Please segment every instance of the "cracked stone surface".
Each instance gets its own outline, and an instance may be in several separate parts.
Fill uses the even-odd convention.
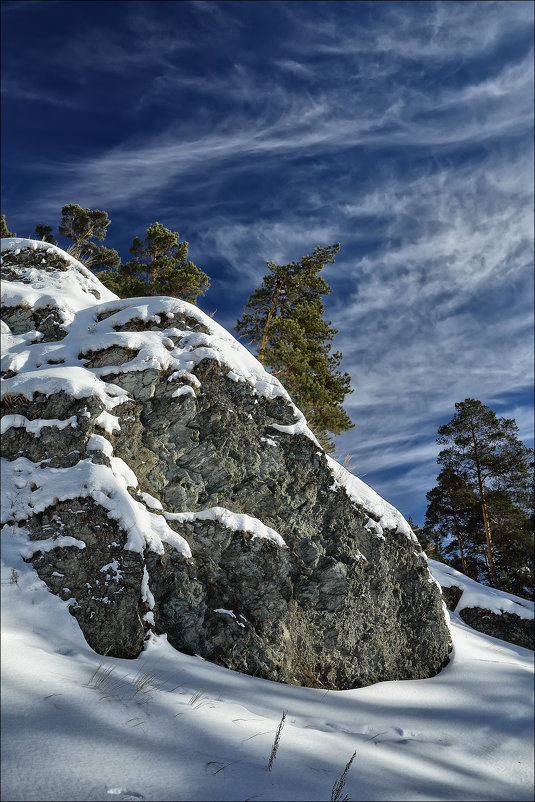
[[[60,360],[79,319],[84,321],[84,347],[77,352],[74,363],[124,391],[124,399],[109,411],[120,424],[112,433],[101,423],[106,404],[98,394],[75,398],[65,391],[42,393],[36,385],[33,400],[13,394],[3,414],[19,417],[2,434],[3,459],[13,461],[23,457],[43,471],[71,470],[84,460],[112,472],[120,461],[134,473],[139,486],[128,488],[134,505],[146,505],[152,496],[152,515],[166,517],[167,526],[190,546],[191,558],[166,541],[160,553],[148,544],[142,552],[127,549],[128,535],[124,523],[87,491],[28,513],[18,524],[25,526],[36,550],[29,558],[50,591],[67,600],[89,644],[100,654],[137,657],[148,629],[166,634],[173,647],[245,673],[287,683],[338,689],[356,687],[380,681],[431,677],[446,664],[451,643],[441,596],[416,543],[402,532],[385,529],[381,536],[369,526],[371,516],[336,483],[323,450],[305,433],[279,430],[296,424],[296,408],[282,395],[266,398],[207,351],[206,339],[211,336],[210,319],[181,301],[172,320],[135,317],[113,325],[113,332],[158,335],[171,355],[177,353],[193,332],[206,352],[177,383],[172,368],[139,365],[139,348],[97,341],[98,326],[108,325],[116,307],[107,302],[101,309],[94,294],[94,322],[90,327],[80,311],[67,326],[49,310],[62,337],[53,358]],[[44,322],[20,307],[9,307],[4,319],[14,335],[35,330],[48,337]],[[239,516],[249,516],[278,533],[286,545],[229,524]],[[229,519],[180,518],[177,513],[196,513],[213,508],[229,511]],[[77,543],[38,550],[39,542],[62,536],[75,538]],[[17,275],[17,256],[10,255],[7,281]],[[45,419],[73,424],[33,426],[28,423]],[[64,265],[51,261],[46,269],[63,271]],[[43,348],[43,337],[26,348]],[[11,368],[6,383],[18,374]],[[58,369],[70,364],[57,360]]]

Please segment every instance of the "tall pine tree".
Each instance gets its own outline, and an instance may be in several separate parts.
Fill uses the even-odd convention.
[[[331,353],[331,342],[338,331],[323,319],[324,307],[322,296],[329,294],[332,290],[319,273],[328,264],[333,263],[340,247],[339,243],[326,247],[317,246],[312,253],[288,264],[279,265],[272,261],[266,262],[269,272],[264,276],[262,285],[252,293],[236,326],[237,332],[249,340],[249,344],[257,346],[258,359],[277,376],[296,404],[303,412],[318,439],[328,451],[335,450],[329,433],[336,435],[354,426],[342,406],[345,396],[351,392],[349,375],[338,370],[342,357],[341,352]]]
[[[477,565],[482,555],[482,545],[479,541],[476,546],[477,555],[473,555],[474,545],[472,535],[473,508],[477,503],[477,499],[473,491],[462,477],[450,468],[444,468],[437,478],[437,485],[425,495],[428,502],[424,530],[434,530],[441,540],[449,541],[453,534],[454,539],[444,544],[444,556],[453,557],[454,567],[473,578],[480,578]]]
[[[436,486],[427,496],[429,503],[426,522],[445,537],[455,536],[461,558],[470,576],[481,581],[486,573],[486,579],[492,586],[529,596],[533,596],[533,452],[524,445],[518,436],[518,428],[514,420],[499,417],[480,401],[469,398],[455,405],[456,412],[452,420],[439,428],[437,442],[444,446],[437,460],[443,467]]]

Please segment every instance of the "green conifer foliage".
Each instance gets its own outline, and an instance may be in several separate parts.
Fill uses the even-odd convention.
[[[94,239],[102,241],[106,238],[107,228],[111,222],[106,211],[94,210],[81,207],[77,204],[66,204],[62,209],[62,218],[58,230],[60,235],[72,241],[67,251],[93,271],[117,270],[121,261],[117,251],[95,244]],[[37,226],[36,234],[39,228],[52,230],[49,226]],[[103,271],[99,276],[101,280],[105,274]]]
[[[144,241],[136,236],[130,249],[133,258],[121,266],[115,272],[103,273],[98,276],[109,288],[121,297],[168,295],[181,298],[195,304],[198,296],[207,292],[210,281],[208,276],[188,259],[188,242],[179,242],[179,234],[168,229],[158,222],[149,225]]]
[[[332,290],[319,273],[326,265],[334,262],[341,245],[337,243],[327,247],[317,246],[311,254],[283,266],[271,261],[266,262],[269,272],[263,278],[262,286],[256,289],[248,300],[244,313],[237,322],[236,331],[257,346],[258,359],[277,376],[296,404],[304,413],[317,438],[328,451],[335,450],[329,433],[336,435],[354,426],[342,406],[345,396],[351,392],[349,374],[338,370],[343,355],[338,351],[331,353],[331,342],[338,331],[323,319],[324,307],[322,296],[329,294]]]
[[[481,561],[481,557],[485,558],[484,540],[479,527],[473,528],[474,508],[477,504],[477,496],[464,479],[450,468],[445,468],[439,473],[436,486],[426,494],[428,503],[424,531],[434,530],[438,537],[446,542],[444,554],[455,560],[454,567],[475,579],[481,579],[479,566]],[[454,535],[454,540],[449,539]]]
[[[410,515],[406,520],[417,538],[422,549],[428,557],[434,560],[445,563],[446,559],[442,547],[441,538],[427,523],[422,527],[418,526],[414,521]]]
[[[106,236],[106,230],[110,223],[107,212],[99,210],[92,210],[81,207],[77,204],[68,204],[62,207],[62,218],[58,229],[60,235],[72,241],[73,245],[69,248],[69,252],[76,258],[85,262],[88,258],[87,247],[91,240],[96,239],[103,241]]]
[[[52,226],[44,224],[38,224],[35,228],[34,235],[36,239],[55,245],[58,245],[58,241],[53,234],[53,230]]]
[[[93,272],[97,273],[99,280],[106,282],[102,280],[108,273],[102,271],[116,271],[120,268],[121,260],[119,254],[115,249],[111,249],[104,246],[100,246],[91,242],[86,245],[84,257],[84,262]]]
[[[6,214],[2,214],[0,220],[0,238],[16,237],[16,234],[14,232],[10,232],[7,226],[5,215]]]
[[[446,543],[451,537],[456,539],[445,546],[445,553],[460,556],[461,565],[455,565],[473,578],[504,590],[533,598],[534,557],[533,550],[533,452],[524,445],[518,436],[518,428],[514,420],[499,417],[480,401],[469,398],[455,405],[456,412],[452,420],[439,428],[437,442],[445,447],[439,454],[438,461],[443,467],[436,487],[426,495],[429,502],[425,523],[434,529]]]

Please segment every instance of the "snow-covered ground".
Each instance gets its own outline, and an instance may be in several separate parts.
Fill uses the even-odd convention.
[[[384,682],[366,688],[336,692],[294,687],[245,676],[175,651],[162,636],[153,636],[137,661],[100,657],[86,643],[67,603],[52,595],[20,556],[25,540],[24,529],[6,527],[3,534],[2,596],[2,800],[331,800],[333,786],[356,750],[340,799],[370,800],[529,800],[533,793],[533,652],[472,631],[455,613],[450,616],[454,648],[450,664],[435,678],[417,681]],[[278,748],[270,772],[267,767],[278,726],[286,710]]]
[[[457,615],[462,606],[479,606],[533,618],[533,604],[475,584],[459,573],[430,561],[431,572],[443,586],[458,585],[466,590],[450,622],[454,648],[449,665],[434,679],[381,683],[362,689],[336,692],[293,687],[241,675],[171,649],[164,636],[152,636],[137,661],[98,656],[87,644],[66,603],[50,593],[21,555],[32,554],[24,527],[6,525],[2,532],[2,800],[7,800],[330,800],[481,800],[516,800],[533,799],[533,653],[471,630]],[[2,385],[4,393],[56,392],[63,388],[76,397],[99,393],[107,410],[98,419],[103,431],[110,433],[120,426],[112,412],[126,394],[100,377],[117,368],[87,368],[78,358],[90,331],[93,347],[125,346],[137,353],[120,371],[174,368],[171,379],[182,382],[177,392],[194,392],[197,380],[190,370],[207,354],[228,366],[230,379],[248,382],[260,396],[286,395],[285,391],[231,335],[198,310],[173,299],[115,299],[84,266],[70,259],[74,271],[58,274],[31,268],[22,282],[4,282],[5,304],[56,305],[68,335],[59,342],[43,342],[36,331],[14,337],[3,323],[4,367],[17,373]],[[109,441],[95,434],[90,444],[107,452],[113,467],[100,482],[102,467],[83,460],[68,475],[59,469],[40,470],[38,494],[33,496],[32,511],[60,496],[67,498],[80,493],[79,471],[92,472],[85,486],[96,493],[103,482],[114,490],[113,510],[130,534],[129,548],[143,549],[141,532],[150,532],[150,544],[175,538],[175,548],[183,548],[164,520],[192,513],[156,515],[162,504],[146,493],[140,494],[146,506],[136,503],[125,489],[138,483],[127,465],[113,457]],[[369,514],[367,526],[381,538],[385,529],[415,537],[399,512],[331,459],[334,487],[343,486],[357,506]],[[24,521],[34,465],[23,458],[4,464],[4,520]],[[280,535],[254,519],[214,507],[196,515],[224,518],[226,525],[276,540]],[[204,324],[210,335],[190,332],[179,347],[170,339],[175,314],[184,310]],[[112,325],[136,318],[158,321],[169,317],[170,329],[142,332],[116,332]],[[71,426],[77,421],[33,420],[6,414],[2,430],[21,425],[39,437],[43,425]],[[30,247],[53,253],[53,246],[21,240],[2,240],[2,247]],[[277,428],[313,437],[298,409],[295,425]],[[271,771],[267,768],[283,712],[285,717]],[[354,759],[338,795],[332,790],[354,752]],[[113,315],[98,321],[103,308]],[[101,292],[99,307],[93,290]]]

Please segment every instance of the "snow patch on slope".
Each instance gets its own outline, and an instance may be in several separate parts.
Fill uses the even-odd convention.
[[[25,458],[21,457],[13,461],[1,460],[2,495],[1,523],[21,522],[57,503],[69,499],[92,497],[95,502],[108,510],[108,517],[119,522],[128,534],[125,549],[143,553],[146,546],[159,555],[164,552],[163,542],[169,543],[186,558],[191,557],[191,551],[186,540],[172,530],[162,516],[151,512],[141,503],[132,498],[126,487],[137,485],[137,480],[131,470],[119,458],[113,458],[111,471],[106,465],[94,464],[90,459],[82,460],[70,468],[43,468]]]
[[[64,324],[70,323],[74,318],[75,313],[81,309],[118,298],[117,296],[105,287],[88,268],[72,256],[58,247],[42,241],[20,238],[2,238],[1,243],[2,252],[12,251],[16,253],[25,248],[42,252],[43,269],[32,267],[18,267],[16,271],[20,274],[21,281],[9,281],[3,289],[3,304],[7,306],[25,306],[35,309],[53,306],[58,308]],[[70,268],[65,271],[54,271],[46,270],[47,255],[51,254],[59,256],[66,260]]]
[[[11,525],[3,534],[2,565],[2,793],[5,800],[42,798],[51,800],[82,799],[97,802],[106,799],[170,800],[180,797],[196,800],[246,799],[329,800],[331,789],[355,749],[358,755],[346,778],[344,793],[353,800],[518,800],[533,800],[533,652],[474,631],[452,613],[453,654],[450,663],[437,676],[423,680],[382,682],[364,688],[330,692],[267,681],[230,670],[172,649],[165,636],[151,634],[140,657],[134,660],[98,656],[85,641],[67,602],[52,594],[20,556],[23,528]],[[265,768],[283,709],[288,712],[273,773]],[[117,694],[105,698],[96,681],[111,670]],[[141,695],[134,678],[154,678],[155,688]],[[234,618],[235,612],[221,606],[220,614]],[[147,759],[149,745],[154,759]]]
[[[454,612],[459,613],[462,609],[478,607],[496,614],[507,613],[514,614],[524,619],[534,619],[535,602],[489,587],[484,586],[471,579],[448,565],[429,559],[428,563],[430,571],[442,588],[459,587],[463,592]]]
[[[233,512],[226,508],[217,506],[196,512],[192,512],[172,513],[164,512],[164,516],[167,520],[171,520],[183,522],[193,522],[196,520],[212,520],[220,522],[226,528],[234,532],[241,531],[246,532],[251,534],[253,539],[258,538],[268,539],[274,542],[281,547],[287,547],[285,542],[281,535],[271,528],[265,525],[258,519],[245,514]]]
[[[418,545],[418,541],[408,523],[398,510],[379,496],[375,491],[337,462],[331,457],[327,455],[327,461],[333,475],[335,486],[342,487],[356,506],[366,511],[370,517],[367,524],[368,529],[380,537],[384,537],[383,532],[387,530],[404,535]]]

